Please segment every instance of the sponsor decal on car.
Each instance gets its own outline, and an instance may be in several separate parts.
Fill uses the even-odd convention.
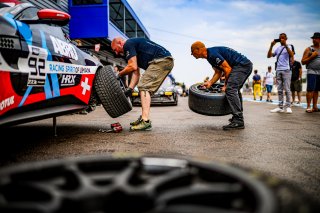
[[[14,104],[14,96],[12,96],[10,97],[5,99],[0,102],[0,111],[1,111],[6,108]]]
[[[76,51],[73,45],[67,43],[61,40],[50,35],[50,38],[52,42],[54,49],[55,52],[67,57],[71,58],[75,60],[78,60],[78,56]]]
[[[75,85],[75,81],[76,75],[62,75],[61,80],[61,86],[70,86]]]
[[[86,95],[86,92],[89,91],[90,91],[91,87],[88,83],[88,80],[90,80],[86,77],[85,76],[85,81],[82,81],[81,84],[82,89],[83,87],[82,91],[82,95]]]
[[[47,71],[48,69],[49,73],[57,73],[80,74],[95,74],[95,72],[98,67],[99,66],[88,66],[72,64],[64,64],[66,63],[58,62],[48,61],[46,69]]]

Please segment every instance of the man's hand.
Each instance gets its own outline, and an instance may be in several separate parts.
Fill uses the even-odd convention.
[[[124,91],[124,93],[126,97],[130,97],[131,99],[133,89],[129,87],[125,89],[127,90]]]
[[[117,80],[120,80],[121,76],[120,76],[119,72],[115,72],[115,76]]]
[[[205,88],[210,88],[212,85],[210,81],[207,81],[203,83],[202,86],[207,87]]]
[[[312,59],[313,58],[316,58],[318,56],[318,52],[317,51],[313,51],[311,54]]]

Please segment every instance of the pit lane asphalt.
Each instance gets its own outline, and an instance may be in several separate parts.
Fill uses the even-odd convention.
[[[35,161],[89,155],[153,155],[171,157],[177,157],[239,165],[258,170],[293,183],[320,201],[320,113],[306,113],[304,107],[293,106],[293,114],[272,113],[268,111],[276,107],[275,103],[252,101],[251,96],[244,96],[244,113],[246,128],[243,130],[223,131],[222,126],[228,123],[229,116],[206,116],[194,113],[188,108],[188,97],[179,97],[179,106],[151,107],[151,117],[153,130],[146,132],[129,132],[129,123],[137,118],[140,113],[140,107],[134,107],[132,111],[116,119],[110,118],[103,108],[99,107],[93,112],[86,115],[76,114],[58,117],[57,136],[53,136],[52,119],[48,119],[7,128],[0,130],[1,135],[0,152],[0,167],[16,164],[28,161]],[[113,122],[120,122],[123,127],[122,133],[104,133],[98,130],[108,128]]]

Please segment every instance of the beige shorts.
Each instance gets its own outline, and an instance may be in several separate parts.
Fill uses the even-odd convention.
[[[151,95],[152,94],[156,92],[159,88],[167,76],[171,71],[173,69],[174,63],[174,59],[171,57],[166,57],[164,58],[156,59],[150,62],[148,67],[145,71],[141,77],[137,86],[140,92],[141,91],[149,91]]]

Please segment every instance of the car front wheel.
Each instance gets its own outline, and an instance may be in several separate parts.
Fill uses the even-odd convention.
[[[112,66],[109,65],[97,70],[95,78],[94,87],[95,85],[95,90],[101,103],[108,114],[113,118],[118,117],[132,110],[132,105],[130,99],[125,96],[124,91],[124,87],[120,80],[117,79]]]

